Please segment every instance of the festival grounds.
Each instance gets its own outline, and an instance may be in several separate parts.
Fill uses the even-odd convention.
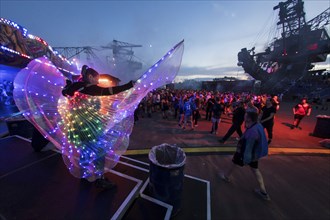
[[[312,135],[317,121],[316,115],[330,115],[329,110],[325,111],[313,107],[311,116],[303,119],[301,123],[302,130],[297,129],[291,130],[288,125],[293,123],[292,108],[295,102],[282,102],[276,115],[273,140],[269,148],[269,156],[260,160],[259,166],[264,178],[266,188],[271,198],[269,202],[259,198],[252,190],[257,187],[257,183],[249,167],[238,168],[233,174],[231,183],[227,183],[218,178],[218,173],[226,169],[231,164],[231,158],[237,144],[236,133],[224,144],[220,144],[218,140],[224,135],[230,126],[231,118],[227,116],[223,116],[218,129],[218,134],[210,134],[211,122],[205,120],[205,112],[201,111],[202,118],[194,130],[182,130],[174,118],[163,119],[160,111],[153,113],[151,118],[145,117],[138,120],[135,124],[125,156],[141,161],[149,163],[148,154],[152,147],[163,143],[174,144],[184,149],[187,157],[184,169],[184,173],[210,182],[211,208],[211,219],[275,219],[309,219],[313,220],[330,219],[330,149],[323,147],[318,142],[324,139]],[[2,123],[2,134],[5,125]],[[25,202],[30,203],[27,197]]]

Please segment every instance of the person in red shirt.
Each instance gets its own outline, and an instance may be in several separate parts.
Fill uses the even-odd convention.
[[[311,106],[307,103],[307,99],[305,98],[304,97],[301,101],[301,103],[297,104],[293,109],[294,119],[293,126],[291,126],[291,129],[297,128],[301,129],[301,127],[299,127],[299,125],[302,119],[306,116],[310,116],[311,112]]]

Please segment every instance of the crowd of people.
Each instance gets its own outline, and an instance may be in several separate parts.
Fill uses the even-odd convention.
[[[13,90],[14,88],[13,83],[12,81],[4,80],[1,82],[0,83],[0,106],[3,105],[7,105],[5,106],[12,105],[14,101],[13,100]]]
[[[242,133],[241,127],[244,121],[244,117],[245,111],[251,110],[258,112],[258,119],[266,129],[268,134],[268,142],[270,143],[272,139],[272,128],[274,124],[274,116],[279,109],[280,100],[277,95],[267,95],[269,94],[258,95],[250,93],[237,93],[229,92],[221,93],[202,90],[198,91],[186,90],[177,90],[159,89],[148,94],[140,103],[135,113],[135,120],[137,121],[141,117],[152,117],[153,113],[157,112],[162,112],[162,118],[167,119],[172,118],[177,119],[178,126],[184,129],[188,129],[188,124],[191,131],[198,126],[198,121],[202,119],[201,111],[205,111],[205,120],[212,122],[210,129],[210,134],[217,134],[219,124],[223,115],[232,116],[232,125],[225,136],[219,141],[223,143],[236,131],[240,137]],[[173,114],[169,115],[169,110]]]

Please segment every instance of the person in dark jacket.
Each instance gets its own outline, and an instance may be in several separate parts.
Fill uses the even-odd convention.
[[[240,101],[241,102],[236,103],[236,105],[234,105],[234,110],[233,112],[232,125],[227,132],[223,138],[219,140],[221,144],[222,143],[225,143],[232,134],[236,131],[240,138],[242,136],[242,132],[241,127],[244,121],[245,110],[244,107],[244,103]]]
[[[212,109],[215,102],[214,95],[212,95],[211,98],[208,99],[206,103],[206,115],[205,119],[210,121],[212,116]]]
[[[212,108],[212,118],[211,116],[212,124],[212,128],[210,133],[213,134],[217,134],[218,127],[218,123],[219,125],[221,119],[221,115],[223,112],[225,108],[224,101],[220,101],[220,99],[221,98],[217,97],[215,98],[215,102]]]
[[[260,119],[261,117],[260,122],[265,129],[266,129],[268,136],[268,144],[270,144],[272,140],[273,136],[274,116],[275,118],[276,110],[276,106],[275,108],[271,100],[272,99],[267,99],[266,104],[261,110]]]

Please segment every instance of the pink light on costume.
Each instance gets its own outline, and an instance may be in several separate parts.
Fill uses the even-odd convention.
[[[62,90],[65,85],[65,78],[57,68],[46,58],[40,58],[33,60],[29,63],[28,67],[20,71],[17,75],[14,82],[14,99],[19,110],[23,112],[25,117],[49,140],[62,152],[62,156],[67,167],[74,176],[80,178],[85,178],[92,181],[100,177],[103,173],[108,171],[116,165],[121,155],[126,151],[129,144],[129,137],[132,131],[134,123],[134,112],[140,101],[151,91],[172,82],[177,74],[181,64],[184,46],[182,41],[175,46],[156,63],[148,69],[131,89],[112,96],[90,96],[77,92],[73,97],[69,98],[62,96]]]

